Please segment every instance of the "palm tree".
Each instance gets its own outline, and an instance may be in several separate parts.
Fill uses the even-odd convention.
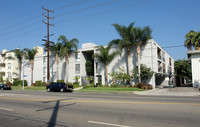
[[[113,60],[116,55],[120,55],[120,52],[119,51],[115,51],[111,53],[109,53],[111,49],[111,45],[108,45],[108,46],[104,48],[104,46],[99,46],[98,49],[100,52],[101,53],[97,53],[93,54],[93,58],[97,58],[99,61],[103,63],[105,68],[104,67],[105,73],[105,83],[107,84],[108,83],[107,80],[107,67],[109,63]]]
[[[200,32],[191,31],[189,32],[185,35],[186,41],[185,39],[184,46],[186,47],[190,50],[191,50],[193,46],[195,49],[196,50],[198,50],[200,46]]]
[[[137,27],[133,27],[134,23],[132,23],[127,27],[122,25],[122,26],[117,24],[113,24],[115,27],[117,31],[122,39],[118,39],[112,40],[110,44],[117,44],[120,49],[125,49],[127,53],[126,58],[127,56],[127,71],[128,75],[130,75],[130,71],[129,69],[130,65],[130,61],[131,51],[130,51],[133,46],[137,46],[138,65],[139,82],[141,82],[140,75],[140,49],[141,45],[142,45],[146,44],[147,40],[151,38],[151,31],[150,27],[147,27],[147,26],[143,28]]]
[[[16,49],[12,51],[16,52],[15,53],[15,55],[18,60],[19,74],[19,80],[21,80],[21,71],[22,61],[23,57],[25,54],[24,50]]]
[[[152,32],[150,28],[150,27],[147,26],[143,28],[137,27],[136,27],[133,29],[134,33],[133,31],[133,36],[134,36],[137,47],[137,51],[138,65],[138,77],[140,83],[141,81],[141,76],[140,78],[141,70],[140,68],[141,62],[140,63],[141,57],[141,46],[146,44],[147,42],[151,37],[151,32]]]
[[[62,43],[63,46],[62,47],[60,53],[61,58],[62,60],[65,56],[66,64],[66,83],[68,80],[68,69],[69,57],[69,53],[73,50],[75,49],[76,51],[78,48],[78,46],[77,46],[79,42],[78,39],[74,38],[72,40],[68,40],[64,35],[62,35],[58,38],[58,42]]]
[[[51,52],[55,54],[56,54],[56,58],[57,72],[57,80],[59,80],[59,58],[61,54],[60,51],[62,47],[62,43],[58,42],[56,44],[51,47]]]
[[[31,86],[33,83],[33,71],[34,67],[33,69],[34,65],[34,59],[37,52],[37,49],[31,49],[25,48],[24,50],[26,54],[25,53],[25,58],[29,60],[31,64]]]
[[[129,71],[130,65],[130,61],[131,63],[130,59],[131,55],[131,50],[130,52],[131,48],[135,45],[135,39],[133,35],[133,30],[134,26],[133,28],[134,23],[132,23],[127,27],[123,25],[122,26],[118,24],[113,24],[113,25],[119,34],[121,38],[122,39],[115,39],[110,42],[111,45],[115,44],[118,45],[119,48],[122,52],[122,49],[125,49],[126,51],[126,60],[127,74],[130,75],[130,69]]]

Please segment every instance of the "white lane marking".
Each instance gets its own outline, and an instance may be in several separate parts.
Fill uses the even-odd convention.
[[[107,125],[119,127],[130,127],[132,126],[121,125],[109,123],[100,122],[94,121],[87,121],[90,123],[94,123],[98,124]]]
[[[15,109],[11,109],[5,108],[0,107],[0,111],[1,110],[13,111]]]

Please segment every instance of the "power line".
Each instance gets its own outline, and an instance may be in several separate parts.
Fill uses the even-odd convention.
[[[89,1],[91,0],[83,0],[72,4],[63,6],[58,8],[53,9],[55,10],[59,10],[64,8],[76,6],[76,5],[84,3]]]
[[[151,1],[153,0],[146,0],[144,1],[139,2],[132,4],[130,4],[125,6],[112,9],[106,10],[100,12],[89,14],[91,15],[82,16],[74,18],[69,19],[56,22],[56,23],[60,23],[66,21],[64,22],[68,21],[71,21],[80,19],[90,17],[95,15],[95,16],[99,14],[103,14],[109,12],[111,12],[117,10],[126,8],[141,4],[143,4],[147,2]]]
[[[0,35],[1,36],[3,36],[14,32],[19,31],[33,25],[38,24],[41,22],[39,21],[32,23],[23,27],[16,29],[13,31],[8,32]]]
[[[70,19],[66,20],[68,21],[76,20],[88,17],[99,14],[103,14],[104,13],[113,11],[126,8],[137,5],[142,4],[153,0],[146,0],[144,1],[143,1],[132,4],[117,8],[107,10],[95,13],[85,16],[83,16],[75,18]],[[13,31],[3,34],[4,35],[18,31],[21,29],[24,29],[28,27],[29,26],[34,25],[32,24],[29,25],[21,28],[19,28]],[[39,28],[37,28],[28,32],[24,33],[26,34],[37,30],[41,28],[40,26]],[[111,2],[115,2],[116,0],[108,2],[107,3],[108,4]],[[55,23],[60,23],[64,21],[67,21],[65,20],[61,21]],[[11,39],[9,38],[5,39],[2,40],[4,40]],[[102,4],[98,5],[98,6],[102,6]],[[107,4],[105,3],[103,3],[103,4]],[[97,5],[94,6],[96,7]],[[79,11],[81,10],[76,10]],[[39,20],[38,23],[40,22]],[[85,1],[87,0],[83,0]]]
[[[113,0],[108,2],[107,2],[100,4],[99,4],[85,8],[84,8],[77,10],[76,10],[69,12],[58,15],[54,16],[56,17],[60,17],[61,16],[70,14],[83,11],[94,8],[107,5],[117,1],[119,0]]]
[[[27,11],[24,13],[20,15],[14,17],[9,20],[6,21],[0,24],[4,24],[4,25],[9,23],[13,21],[14,20],[19,19],[20,16],[20,18],[26,16],[27,14],[31,14],[30,13],[35,11],[36,10],[40,9],[42,7],[40,6],[39,6],[35,8],[30,9],[32,10]],[[58,1],[59,2],[55,1],[51,2],[50,3],[46,5],[49,5],[61,2],[62,0]]]
[[[18,26],[19,24],[23,24],[25,20],[26,21],[32,20],[32,18],[35,18],[39,16],[37,15],[35,15],[33,16],[28,19],[22,20],[23,22],[20,23],[20,22],[17,23],[2,29],[0,29],[0,31],[4,30],[5,28],[7,30],[14,27]],[[91,1],[89,0],[82,0],[84,1],[77,2],[73,4],[68,5],[58,8],[57,7],[57,11],[59,9],[61,9],[66,7],[75,6],[84,2]],[[31,9],[31,10],[26,13],[25,13],[22,15],[18,16],[14,18],[12,18],[14,19],[9,21],[12,21],[18,19],[17,17],[21,17],[33,11],[34,10],[36,9],[34,8],[35,9]],[[20,29],[22,28],[18,28],[18,29],[13,30],[15,31],[4,33],[6,34],[1,34],[0,36],[7,35],[7,34],[15,32],[19,30]],[[57,2],[53,2],[51,3],[55,3]],[[39,20],[38,22],[40,22]]]

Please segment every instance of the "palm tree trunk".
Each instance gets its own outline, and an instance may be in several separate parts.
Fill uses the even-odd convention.
[[[138,64],[138,78],[140,83],[141,81],[141,76],[140,78],[141,71],[140,67],[141,61],[140,62],[141,58],[140,59],[141,55],[141,53],[140,49],[141,51],[140,46],[140,42],[137,42],[137,50]]]
[[[105,84],[108,84],[107,73],[107,64],[105,62]]]
[[[33,85],[33,65],[34,61],[32,59],[31,61],[31,85]]]
[[[57,71],[57,80],[59,80],[59,63],[58,54],[56,52],[56,59]]]
[[[68,82],[68,61],[69,63],[68,56],[68,52],[66,55],[66,82]]]
[[[20,60],[19,62],[19,66],[18,64],[19,68],[19,80],[21,80],[21,66],[22,62]]]
[[[182,76],[181,75],[179,80],[180,82],[180,86],[182,86]]]
[[[127,74],[130,75],[130,61],[131,63],[130,59],[131,55],[129,46],[128,48],[127,46]]]

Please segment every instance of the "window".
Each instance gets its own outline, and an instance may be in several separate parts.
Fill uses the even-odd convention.
[[[9,63],[7,65],[9,70],[10,68],[11,70],[11,63]]]
[[[169,56],[169,64],[171,67],[171,58]]]
[[[11,73],[10,72],[6,73],[8,74],[8,78],[11,78]]]
[[[43,57],[43,63],[46,63],[47,61],[47,57]]]
[[[98,74],[100,69],[99,70],[99,65],[100,64],[96,63],[96,74]]]
[[[75,55],[75,59],[76,61],[80,61],[80,52],[76,52]]]
[[[75,74],[80,74],[80,64],[75,64]]]

